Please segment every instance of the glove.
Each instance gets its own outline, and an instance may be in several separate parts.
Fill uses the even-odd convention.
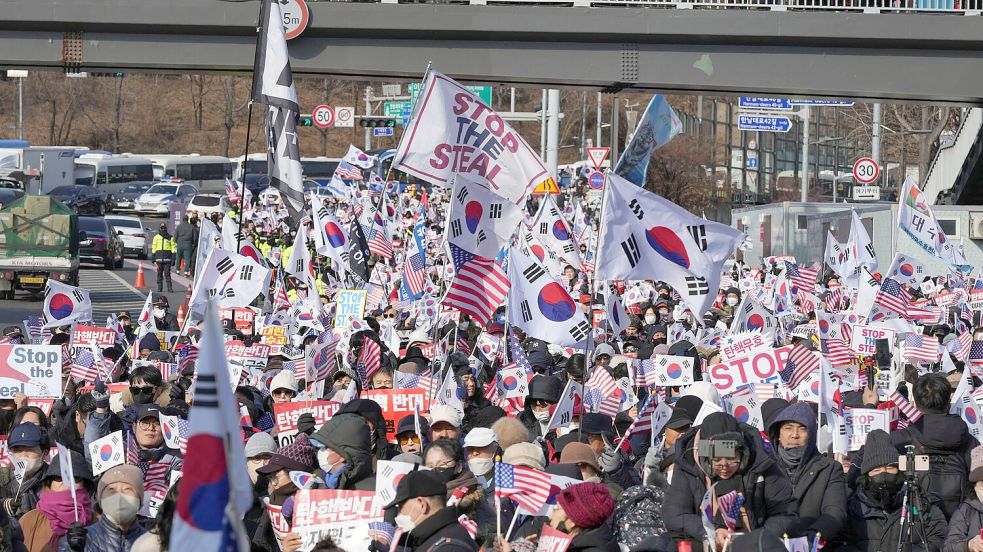
[[[388,552],[390,547],[378,541],[372,540],[368,548],[369,552]]]
[[[623,460],[619,452],[615,449],[607,446],[602,453],[598,460],[600,466],[605,473],[611,473],[616,471],[621,468]]]
[[[297,423],[298,431],[305,434],[309,435],[313,433],[315,426],[315,419],[311,413],[302,413],[298,418]]]
[[[96,408],[102,408],[104,409],[109,408],[109,404],[110,394],[107,385],[98,376],[95,381],[93,390],[91,394],[95,400]]]
[[[4,512],[6,512],[9,517],[13,518],[17,518],[18,506],[20,505],[11,498],[2,500],[2,505]]]
[[[186,390],[182,381],[180,380],[171,383],[169,391],[169,396],[172,401],[184,402],[185,398]]]
[[[74,552],[82,552],[85,550],[87,537],[87,532],[85,526],[78,522],[72,522],[67,533],[67,540],[70,550]]]
[[[644,465],[650,468],[657,469],[660,465],[663,459],[660,447],[653,446],[648,448],[644,461]]]

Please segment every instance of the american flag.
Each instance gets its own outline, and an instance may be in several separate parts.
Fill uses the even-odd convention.
[[[98,368],[96,366],[96,360],[92,352],[86,349],[79,349],[75,355],[71,362],[71,370],[70,374],[72,378],[89,382],[95,381],[99,374]]]
[[[908,334],[905,336],[904,349],[904,356],[907,361],[913,363],[923,362],[934,363],[939,361],[939,344],[937,340],[934,336],[927,336],[920,334]]]
[[[510,333],[508,339],[511,358],[512,362],[518,366],[523,368],[527,375],[532,375],[533,371],[526,355],[514,334]]]
[[[898,391],[894,390],[889,397],[889,398],[899,409],[912,424],[917,421],[922,417],[922,413],[902,395]]]
[[[137,465],[144,474],[144,488],[148,491],[161,491],[166,492],[169,488],[169,476],[174,458],[169,455],[165,455],[162,461],[138,462]]]
[[[589,390],[596,390],[600,392],[599,399],[593,405],[596,409],[607,398],[619,390],[617,383],[604,367],[596,367],[591,371],[591,375],[585,383],[585,397]]]
[[[855,365],[857,362],[856,354],[851,351],[841,339],[833,339],[821,338],[820,343],[821,351],[823,355],[830,363],[834,367],[841,367]]]
[[[731,532],[736,529],[738,520],[740,516],[740,510],[744,503],[744,496],[735,490],[718,497],[718,503],[720,510],[721,517]]]
[[[365,333],[363,343],[357,363],[357,369],[362,379],[363,384],[367,384],[372,377],[381,367],[381,349],[379,344]]]
[[[368,522],[369,535],[372,540],[382,543],[384,546],[389,547],[392,541],[396,528],[388,522]]]
[[[234,184],[226,177],[224,186],[225,188],[226,194],[230,203],[235,203],[240,200],[240,196],[239,192],[238,187]]]
[[[422,297],[425,290],[426,278],[426,238],[425,215],[421,207],[418,213],[416,221],[407,251],[403,266],[402,285],[399,291],[400,297],[406,300],[416,300]]]
[[[795,262],[785,261],[786,271],[794,287],[800,292],[808,292],[810,293],[814,291],[818,271],[798,266]]]
[[[800,287],[797,292],[797,297],[799,301],[799,312],[806,315],[815,311],[817,305],[818,299],[812,294],[802,290]]]
[[[827,291],[823,298],[826,310],[833,312],[840,310],[840,305],[843,298],[842,292],[840,288],[835,288]]]
[[[908,304],[910,300],[910,294],[898,281],[886,277],[875,296],[874,304],[885,308],[899,315],[906,315],[908,308]]]
[[[820,363],[820,358],[813,352],[800,343],[796,343],[789,354],[785,367],[780,372],[781,378],[788,388],[794,389],[811,375],[819,369]]]
[[[465,314],[469,315],[482,326],[487,324],[496,310],[507,297],[510,287],[508,276],[496,262],[490,259],[475,257],[461,266],[452,280],[442,304],[456,309]]]
[[[533,512],[538,511],[546,502],[549,497],[551,485],[551,478],[549,474],[521,466],[498,462],[495,471],[495,495],[500,498],[510,498],[516,503]]]
[[[291,306],[287,293],[283,279],[283,271],[277,271],[277,277],[273,300],[273,311],[276,312],[289,310]]]
[[[654,396],[650,395],[646,399],[645,403],[639,409],[636,417],[626,430],[618,447],[626,452],[630,452],[630,441],[632,436],[637,433],[651,432],[652,426],[652,416],[658,403],[658,400],[653,400]]]
[[[957,360],[964,362],[968,359],[973,341],[971,332],[966,331],[958,335],[959,348],[953,353]]]
[[[402,389],[413,389],[418,388],[428,390],[434,389],[434,380],[429,374],[429,369],[427,372],[420,374],[403,373],[398,371],[394,373],[395,378],[394,383],[395,388]]]
[[[190,368],[190,369],[194,370],[195,363],[198,357],[199,350],[197,345],[188,344],[178,350],[178,363],[182,372]]]
[[[319,336],[316,344],[312,347],[310,357],[310,362],[307,366],[313,373],[309,379],[309,383],[325,380],[337,366],[336,354],[336,350],[339,340],[335,338],[332,332],[324,332]]]
[[[968,360],[970,364],[983,365],[983,340],[973,340],[971,344]]]
[[[362,171],[358,168],[346,161],[341,161],[335,170],[333,175],[344,180],[362,180],[363,176]]]
[[[455,271],[459,271],[464,264],[471,260],[476,258],[477,256],[452,243],[448,243],[451,251],[451,259],[454,265]]]
[[[932,306],[926,303],[918,305],[909,305],[905,317],[909,320],[922,323],[935,324],[940,322],[942,318],[942,307]]]

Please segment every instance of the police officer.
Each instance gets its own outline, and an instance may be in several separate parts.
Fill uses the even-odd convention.
[[[161,223],[158,234],[154,236],[152,244],[152,254],[157,270],[157,282],[158,292],[162,292],[165,278],[168,292],[173,292],[171,276],[170,270],[175,258],[177,249],[175,239],[170,235],[165,223]]]

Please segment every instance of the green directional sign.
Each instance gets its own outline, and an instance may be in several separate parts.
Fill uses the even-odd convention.
[[[408,100],[403,100],[401,101],[385,101],[383,107],[385,116],[390,117],[402,117],[404,110],[412,110],[412,101]]]
[[[466,86],[466,88],[476,95],[485,103],[491,107],[492,102],[492,86]],[[411,97],[411,102],[415,102],[420,92],[421,87],[420,83],[411,83],[407,86],[409,94]]]

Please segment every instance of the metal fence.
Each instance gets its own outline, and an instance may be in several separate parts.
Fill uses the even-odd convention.
[[[975,15],[983,15],[983,0],[423,0],[376,0],[385,3],[428,3],[476,5],[516,5],[602,7],[617,6],[646,7],[670,9],[724,9],[786,11],[831,11],[865,13],[917,13]]]

